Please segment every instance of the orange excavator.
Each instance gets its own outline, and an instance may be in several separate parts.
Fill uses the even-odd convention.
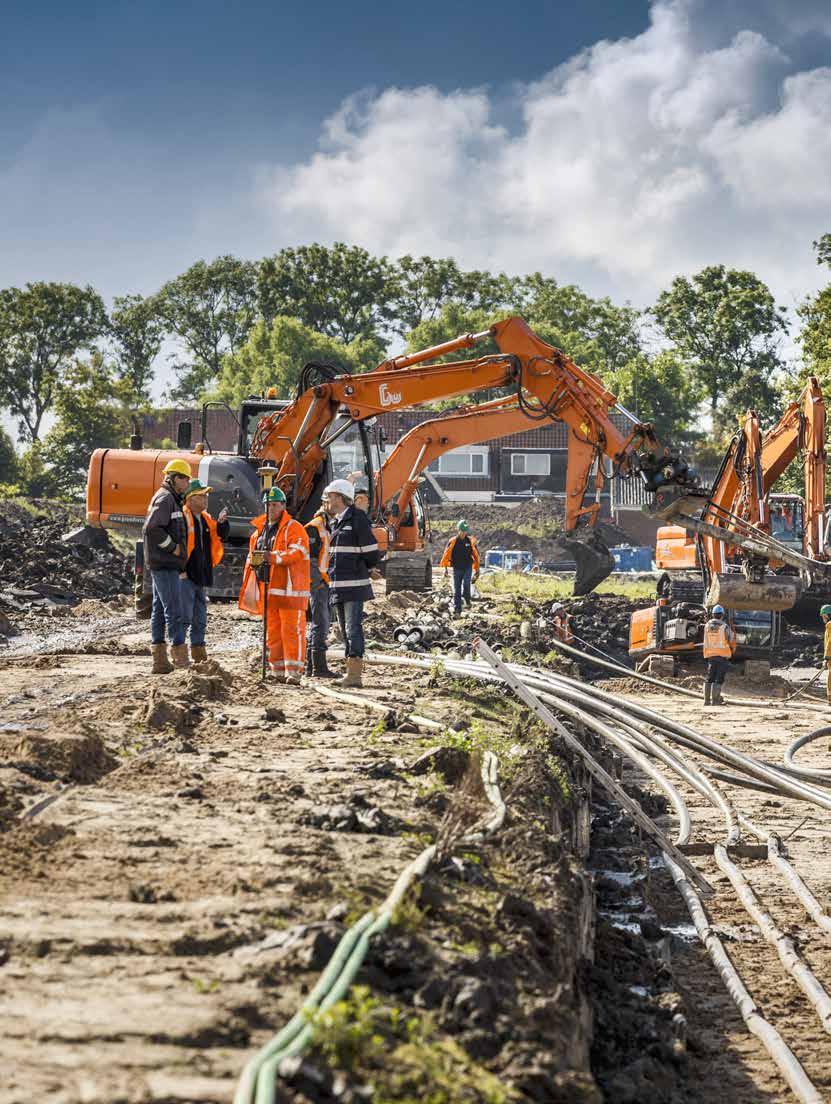
[[[236,453],[213,453],[205,438],[193,449],[183,439],[181,452],[143,450],[139,440],[132,449],[96,450],[91,459],[87,487],[87,520],[93,526],[139,528],[146,505],[161,479],[161,469],[168,460],[178,456],[190,462],[192,472],[213,488],[209,505],[213,513],[227,505],[232,526],[218,592],[232,595],[244,561],[250,518],[260,511],[260,469],[268,465],[287,496],[290,511],[302,521],[312,516],[324,486],[333,476],[363,470],[370,490],[370,513],[374,512],[375,476],[380,467],[378,446],[371,439],[372,419],[381,412],[402,409],[490,389],[509,389],[528,421],[562,420],[568,429],[568,477],[565,544],[579,564],[574,593],[586,593],[611,571],[612,557],[594,532],[603,477],[603,458],[610,460],[616,478],[639,478],[666,512],[678,498],[701,507],[704,499],[685,463],[660,445],[652,427],[623,410],[601,381],[535,335],[522,318],[512,316],[477,334],[467,334],[423,351],[387,359],[372,372],[344,376],[328,365],[310,364],[303,368],[296,398],[292,402],[251,400],[241,411],[238,447]],[[494,339],[500,352],[458,361],[440,362],[436,359],[487,339]],[[596,502],[584,506],[585,490],[593,468],[597,490]],[[386,525],[377,530],[380,545],[394,550],[395,526],[392,547]],[[624,416],[628,429],[621,430],[611,416],[616,411]],[[137,547],[137,571],[142,555]]]
[[[797,605],[814,609],[829,597],[828,573],[822,568],[829,558],[825,543],[825,404],[817,378],[811,376],[797,401],[790,403],[779,422],[762,437],[757,414],[748,411],[723,460],[706,506],[694,522],[687,518],[657,531],[656,564],[665,571],[658,583],[658,603],[655,609],[636,612],[630,624],[630,654],[637,656],[688,651],[700,644],[703,608],[719,603],[731,610],[739,644],[764,650],[774,646],[780,637],[780,613]],[[774,494],[770,491],[800,450],[803,454],[805,496]],[[725,541],[725,533],[741,535],[747,541],[742,551]]]
[[[392,580],[395,589],[418,589],[423,585],[429,586],[432,570],[426,530],[426,513],[419,497],[419,485],[422,475],[431,464],[447,452],[538,427],[539,421],[532,421],[514,394],[424,421],[401,437],[377,474],[374,500],[379,518],[387,528],[389,544],[386,560],[387,588]],[[583,495],[583,488],[574,490],[574,496]],[[506,523],[510,525],[510,515],[506,513]]]

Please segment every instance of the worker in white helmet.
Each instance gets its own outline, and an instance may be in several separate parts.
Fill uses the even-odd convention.
[[[329,566],[330,586],[330,601],[335,610],[344,640],[346,659],[346,675],[339,685],[361,687],[365,645],[362,623],[364,603],[374,597],[371,578],[380,576],[376,569],[381,555],[376,539],[366,514],[354,506],[355,490],[353,483],[346,479],[335,479],[323,491],[323,501],[331,521],[331,533]]]

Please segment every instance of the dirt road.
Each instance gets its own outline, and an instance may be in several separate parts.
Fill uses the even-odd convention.
[[[348,924],[387,893],[398,872],[436,833],[455,797],[447,765],[420,774],[412,765],[436,737],[406,719],[414,711],[458,732],[454,750],[466,754],[489,732],[505,765],[509,819],[502,836],[476,853],[451,854],[370,957],[359,981],[416,1023],[414,1041],[400,1041],[374,1005],[362,1010],[413,1072],[442,1067],[447,1100],[577,1100],[618,1101],[758,1102],[792,1099],[772,1063],[745,1027],[697,940],[671,881],[616,812],[596,796],[592,865],[600,909],[594,964],[586,940],[592,890],[583,872],[576,797],[583,784],[555,744],[544,749],[503,694],[484,696],[421,672],[371,669],[365,694],[388,712],[318,696],[311,688],[262,691],[253,672],[258,628],[220,606],[213,611],[219,666],[153,680],[148,674],[145,636],[124,615],[78,617],[58,644],[67,654],[45,655],[50,639],[18,641],[0,672],[0,1023],[0,1101],[230,1102],[244,1062],[294,1013]],[[755,999],[792,1046],[821,1091],[831,1098],[831,1060],[824,1030],[709,858],[694,859],[719,892],[707,909]],[[662,694],[640,699],[729,743],[776,761],[789,740],[821,722],[821,715],[774,703],[705,711],[694,701]],[[827,820],[809,807],[746,790],[733,790],[735,804],[762,826],[781,832],[796,866],[824,901],[831,882]],[[777,884],[766,861],[742,861],[749,880],[822,980],[831,985],[831,948]],[[301,1069],[285,1083],[285,1100],[323,1100],[336,1089]],[[696,840],[718,840],[724,829],[711,809],[689,790]],[[361,1076],[385,1077],[373,1054],[361,1052]],[[822,765],[828,749],[819,745],[804,760]],[[339,1098],[359,1100],[348,1085]]]

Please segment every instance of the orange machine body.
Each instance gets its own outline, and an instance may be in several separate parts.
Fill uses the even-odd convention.
[[[197,477],[202,456],[198,454],[162,450],[98,449],[91,456],[86,493],[86,513],[87,523],[96,527],[138,529],[142,526],[150,499],[163,480],[163,469],[169,460],[184,459],[190,464],[193,478]]]

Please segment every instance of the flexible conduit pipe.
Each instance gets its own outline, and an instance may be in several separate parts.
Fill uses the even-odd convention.
[[[550,642],[554,648],[568,655],[627,678],[633,678],[680,695],[691,697],[701,702],[700,692],[684,687],[676,686],[665,681],[610,661],[600,659],[553,638]],[[722,701],[727,704],[759,708],[759,699],[723,697]],[[806,708],[822,711],[822,707],[810,705]]]
[[[808,779],[822,779],[831,781],[831,769],[813,768],[798,766],[794,761],[796,753],[803,747],[816,740],[831,734],[831,726],[825,726],[810,732],[799,737],[790,744],[784,753],[784,761],[787,767],[800,777]]]
[[[749,1030],[761,1040],[788,1083],[803,1104],[819,1104],[821,1098],[796,1057],[773,1026],[762,1017],[728,956],[720,939],[711,929],[699,896],[687,880],[681,868],[664,851],[664,856],[676,884],[681,892],[700,937],[741,1013]],[[480,642],[479,651],[505,682],[511,678],[511,673],[487,647]],[[533,692],[525,695],[533,700]],[[643,733],[644,740],[649,738]]]
[[[831,919],[823,906],[788,860],[781,853],[782,841],[776,833],[764,831],[748,818],[742,815],[740,819],[743,825],[756,837],[766,843],[768,851],[768,860],[782,875],[794,894],[810,916],[822,931],[831,935]]]
[[[276,1097],[276,1080],[280,1064],[284,1059],[299,1053],[307,1046],[312,1034],[311,1018],[314,1014],[325,1011],[344,997],[365,958],[371,937],[387,929],[409,886],[423,876],[436,855],[436,845],[431,845],[422,851],[399,875],[389,895],[378,909],[367,912],[343,936],[330,961],[303,1005],[291,1019],[245,1066],[234,1099],[234,1104],[274,1104]],[[498,762],[495,755],[488,751],[483,756],[481,769],[483,788],[494,811],[481,828],[465,834],[459,841],[459,846],[469,846],[480,842],[498,830],[504,822],[507,811],[497,783]]]
[[[609,693],[554,672],[543,674],[520,665],[506,664],[506,668],[531,687],[559,690],[587,694],[593,700],[624,708],[649,724],[671,735],[676,742],[778,788],[783,795],[810,802],[831,812],[831,796],[806,783],[788,777],[783,768],[768,765],[727,747],[679,722],[674,721],[639,703],[620,699]],[[364,662],[424,668],[428,669],[439,663],[451,674],[476,677],[484,676],[486,681],[501,681],[500,676],[476,661],[449,660],[439,656],[426,658],[367,654]]]
[[[791,939],[779,930],[770,914],[764,909],[758,897],[740,870],[730,859],[724,846],[720,843],[715,845],[715,857],[717,865],[727,875],[741,902],[759,928],[767,942],[775,947],[784,968],[793,977],[815,1009],[826,1032],[831,1032],[831,998],[808,966],[798,955]]]

